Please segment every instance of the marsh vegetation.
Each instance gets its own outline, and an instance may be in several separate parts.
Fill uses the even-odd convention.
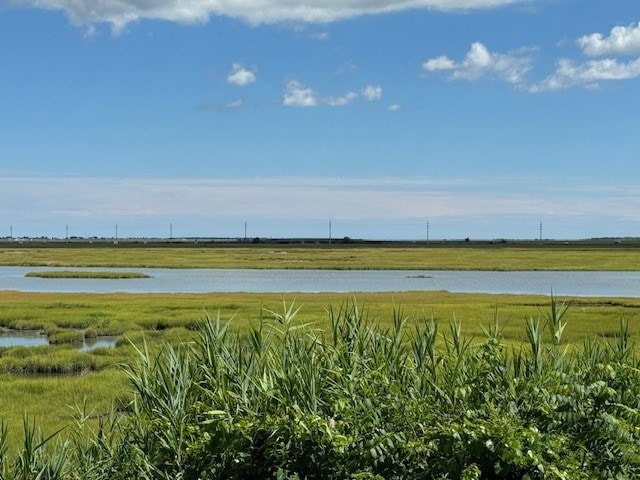
[[[49,271],[35,271],[26,273],[25,276],[31,278],[74,279],[136,279],[149,278],[149,275],[143,273],[135,272],[107,271],[92,271],[70,270],[53,270]]]
[[[429,318],[410,319],[397,309],[385,322],[372,321],[354,302],[328,309],[322,322],[299,322],[297,307],[286,305],[276,311],[264,311],[258,322],[244,332],[218,317],[204,319],[188,342],[166,343],[153,349],[143,341],[124,368],[130,396],[102,415],[79,402],[67,429],[52,436],[41,433],[29,418],[23,422],[24,441],[9,453],[6,428],[0,429],[0,460],[3,478],[98,479],[153,478],[281,478],[444,479],[519,478],[636,478],[640,473],[640,364],[627,321],[622,317],[612,338],[589,338],[574,345],[565,342],[569,326],[565,305],[553,298],[550,307],[521,324],[524,340],[518,344],[505,340],[498,314],[483,325],[481,338],[470,337],[456,320],[442,323]]]
[[[134,244],[103,246],[78,245],[60,246],[42,246],[16,243],[0,245],[0,265],[13,266],[92,267],[114,267],[135,268],[150,267],[173,268],[240,268],[289,269],[385,269],[408,270],[596,270],[622,271],[637,270],[640,264],[640,248],[636,246],[563,244],[559,243],[537,245],[533,242],[522,244],[487,244],[451,245],[446,242],[438,244],[413,244],[372,246],[368,245],[281,245],[277,244],[220,246],[214,245],[150,246]]]

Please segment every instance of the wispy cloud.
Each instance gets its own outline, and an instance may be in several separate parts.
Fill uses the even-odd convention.
[[[313,218],[364,219],[439,218],[490,215],[592,216],[628,218],[640,222],[640,185],[597,184],[566,188],[551,179],[528,180],[528,184],[508,178],[491,180],[398,178],[343,179],[337,178],[249,178],[233,180],[76,178],[0,177],[0,215],[7,219],[32,220],[58,218],[62,221],[87,221],[134,218],[160,218],[185,216],[206,218],[247,216],[268,218],[297,219]]]
[[[323,103],[332,106],[342,106],[346,105],[350,103],[357,98],[358,98],[358,94],[354,92],[348,92],[343,95],[338,97],[334,97],[330,96],[323,99]]]
[[[225,113],[231,112],[245,107],[246,103],[243,99],[236,99],[231,101],[221,102],[203,102],[197,106],[201,110],[210,110]]]
[[[330,38],[330,34],[326,32],[321,32],[323,33],[312,34],[310,37],[320,41],[326,41]]]
[[[640,77],[640,58],[627,62],[621,62],[616,59],[609,59],[591,60],[581,63],[566,59],[562,59],[558,61],[556,71],[551,75],[542,81],[528,87],[529,91],[536,92],[551,90],[567,89],[574,87],[597,88],[602,81],[624,80]]]
[[[412,9],[434,9],[444,11],[449,11],[496,8],[505,5],[519,3],[527,3],[527,0],[381,0],[373,2],[364,2],[360,0],[343,0],[339,2],[314,2],[307,0],[296,0],[285,2],[278,0],[229,0],[222,2],[207,0],[129,0],[125,2],[121,0],[102,0],[98,3],[94,0],[7,0],[12,4],[25,7],[64,11],[74,25],[89,25],[97,23],[109,23],[115,35],[124,30],[128,24],[145,19],[156,19],[186,24],[207,22],[211,16],[225,16],[242,19],[253,24],[296,21],[303,22],[325,23],[367,14],[381,14]]]
[[[321,105],[326,105],[335,107],[348,105],[360,97],[370,101],[380,100],[382,94],[382,87],[378,86],[367,86],[359,93],[351,91],[338,96],[330,95],[322,95],[318,93],[310,87],[296,80],[292,80],[287,83],[285,92],[283,98],[282,105],[290,107],[315,107]]]

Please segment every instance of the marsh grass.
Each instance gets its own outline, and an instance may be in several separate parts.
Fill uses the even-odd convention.
[[[48,279],[136,279],[151,278],[147,274],[132,272],[97,271],[79,271],[75,270],[71,271],[60,271],[43,271],[29,272],[25,274],[25,277],[30,277]]]
[[[411,319],[397,309],[385,323],[372,318],[359,305],[352,302],[325,311],[326,320],[300,320],[298,307],[285,303],[278,309],[264,310],[258,322],[244,333],[218,315],[204,319],[192,340],[151,348],[146,342],[134,347],[136,359],[123,365],[133,400],[124,408],[96,416],[85,405],[78,409],[67,433],[49,439],[25,421],[25,442],[10,456],[5,448],[2,472],[6,479],[23,472],[49,471],[47,478],[122,479],[273,478],[286,479],[355,478],[494,479],[638,478],[640,470],[640,362],[626,322],[621,320],[613,341],[589,338],[570,349],[543,318],[530,317],[524,328],[526,341],[516,346],[503,342],[501,318],[497,313],[483,325],[480,340],[466,333],[460,320]],[[0,446],[6,443],[7,429],[0,429]]]
[[[450,246],[445,243],[431,246],[406,244],[402,246],[299,245],[216,246],[172,246],[154,247],[138,245],[49,247],[45,248],[20,244],[5,244],[0,247],[0,265],[75,267],[118,267],[131,268],[154,267],[177,268],[216,268],[375,269],[442,270],[636,270],[640,264],[640,248],[633,246],[622,248],[612,245],[512,244],[495,245],[481,244]]]

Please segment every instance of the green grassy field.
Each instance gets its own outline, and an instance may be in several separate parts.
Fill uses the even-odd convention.
[[[458,244],[450,247],[445,243],[430,245],[421,244],[396,246],[392,244],[379,246],[357,245],[282,245],[274,244],[243,246],[198,246],[194,245],[168,246],[147,246],[136,244],[101,246],[80,245],[43,247],[14,243],[0,244],[0,265],[75,267],[89,266],[108,267],[220,268],[303,269],[372,269],[515,270],[606,270],[619,271],[640,269],[640,248],[636,246],[563,244],[529,244]]]
[[[327,307],[339,308],[352,297],[342,294],[64,294],[5,292],[0,292],[0,327],[21,330],[35,329],[45,331],[58,345],[30,348],[0,348],[0,419],[9,427],[12,443],[17,444],[22,434],[22,420],[25,413],[48,433],[68,424],[72,407],[86,401],[95,419],[129,398],[130,393],[119,365],[134,362],[137,357],[134,345],[140,347],[144,341],[153,349],[167,342],[176,344],[190,341],[207,314],[232,320],[232,328],[242,333],[283,309],[283,302],[302,307],[295,320],[324,331],[328,325]],[[61,247],[39,247],[12,244],[0,246],[0,265],[135,267],[288,268],[545,270],[640,270],[640,249],[612,246],[549,245],[545,247],[490,245],[380,247],[339,245],[330,246],[272,245],[221,247],[210,246],[150,247],[141,246]],[[517,348],[526,342],[525,326],[527,318],[542,318],[549,309],[550,298],[544,296],[459,294],[443,292],[403,292],[399,293],[359,293],[356,300],[369,319],[383,328],[391,328],[394,311],[399,311],[412,322],[423,323],[434,317],[444,328],[454,318],[461,323],[464,333],[482,338],[483,328],[497,315],[503,328],[502,334],[506,344]],[[572,298],[563,342],[571,349],[587,338],[613,339],[617,333],[621,315],[627,320],[632,339],[637,339],[640,332],[640,299]],[[119,335],[116,349],[99,349],[93,352],[78,352],[70,342],[83,336]]]
[[[272,312],[283,312],[283,302],[301,307],[295,320],[321,330],[328,328],[328,307],[338,308],[353,298],[342,294],[245,294],[239,293],[193,294],[65,294],[0,292],[0,327],[15,329],[41,329],[53,335],[69,332],[86,332],[91,335],[120,335],[116,349],[102,349],[86,353],[76,351],[73,345],[0,349],[0,414],[17,440],[21,434],[22,417],[25,412],[49,433],[68,423],[71,406],[87,402],[97,416],[106,413],[114,403],[127,398],[126,382],[117,365],[134,362],[137,354],[130,342],[140,347],[144,339],[152,349],[165,342],[178,343],[191,341],[195,330],[207,314],[231,320],[233,329],[243,333],[260,322],[261,316],[268,321],[273,318]],[[505,342],[516,347],[526,342],[525,323],[528,318],[542,318],[549,310],[550,298],[543,296],[453,294],[445,292],[404,292],[400,293],[359,293],[356,299],[368,318],[385,329],[391,326],[394,311],[399,311],[413,323],[423,324],[434,317],[444,331],[454,318],[460,322],[465,333],[482,339],[482,327],[490,325],[495,315],[499,316]],[[619,330],[620,315],[627,319],[632,339],[640,335],[640,299],[617,299],[579,298],[571,300],[564,340],[572,348],[587,338],[613,338]]]

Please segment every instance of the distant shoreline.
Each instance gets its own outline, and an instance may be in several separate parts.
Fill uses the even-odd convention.
[[[111,244],[106,243],[14,242],[0,242],[0,265],[34,267],[171,268],[264,269],[377,270],[473,270],[496,271],[548,270],[569,271],[640,271],[640,239],[627,239],[620,241],[599,239],[587,241],[511,241],[489,242],[485,241],[395,242],[383,242],[303,243],[288,243],[284,240],[271,240],[267,243],[246,244],[242,243],[141,243],[134,241]]]

